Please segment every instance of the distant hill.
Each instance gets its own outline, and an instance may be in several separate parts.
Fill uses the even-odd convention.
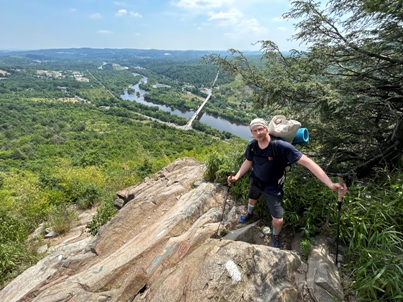
[[[63,49],[52,49],[11,51],[7,50],[0,50],[0,56],[7,56],[14,55],[25,56],[41,60],[54,60],[56,59],[65,60],[81,58],[91,59],[95,59],[99,60],[104,58],[109,60],[112,58],[119,59],[123,57],[134,57],[148,59],[175,58],[188,59],[195,59],[213,53],[229,54],[229,52],[221,51],[206,51],[188,50],[184,51],[180,50],[168,50],[146,49],[108,49],[86,48],[67,48]]]
[[[120,59],[129,57],[133,57],[141,59],[161,59],[165,58],[187,60],[193,60],[212,53],[224,55],[230,55],[230,51],[206,50],[169,50],[147,49],[122,49],[100,48],[62,48],[60,49],[50,49],[28,50],[0,50],[0,56],[8,56],[12,55],[25,56],[29,58],[43,61],[48,60],[68,60],[80,58],[90,60],[94,59],[99,60],[110,60],[111,58]],[[260,56],[263,54],[259,51],[244,51],[243,53],[248,56]],[[287,55],[290,52],[283,52]]]

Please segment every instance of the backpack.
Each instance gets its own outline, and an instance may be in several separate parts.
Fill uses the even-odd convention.
[[[277,138],[280,138],[290,143],[304,145],[308,143],[309,139],[309,134],[307,128],[301,128],[301,123],[295,120],[289,120],[283,115],[277,115],[272,118],[269,124],[268,129],[269,134]]]

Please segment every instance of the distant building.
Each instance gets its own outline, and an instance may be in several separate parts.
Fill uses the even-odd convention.
[[[0,76],[4,76],[3,77],[11,75],[10,74],[10,73],[4,70],[1,70],[0,68]]]
[[[156,88],[171,88],[171,86],[169,85],[162,84],[156,83],[158,84],[155,84],[151,87]]]

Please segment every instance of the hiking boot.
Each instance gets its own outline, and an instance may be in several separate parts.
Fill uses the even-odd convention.
[[[253,217],[253,214],[248,212],[247,213],[240,216],[239,220],[241,223],[245,223]]]
[[[279,239],[279,235],[273,235],[273,233],[271,237],[272,241],[272,245],[273,247],[281,249],[282,247],[281,243]]]

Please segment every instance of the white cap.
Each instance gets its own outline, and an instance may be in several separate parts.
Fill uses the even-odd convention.
[[[268,127],[268,126],[265,120],[261,118],[257,118],[252,120],[249,126],[251,131],[252,129],[252,128],[259,125],[265,127],[267,131]]]

